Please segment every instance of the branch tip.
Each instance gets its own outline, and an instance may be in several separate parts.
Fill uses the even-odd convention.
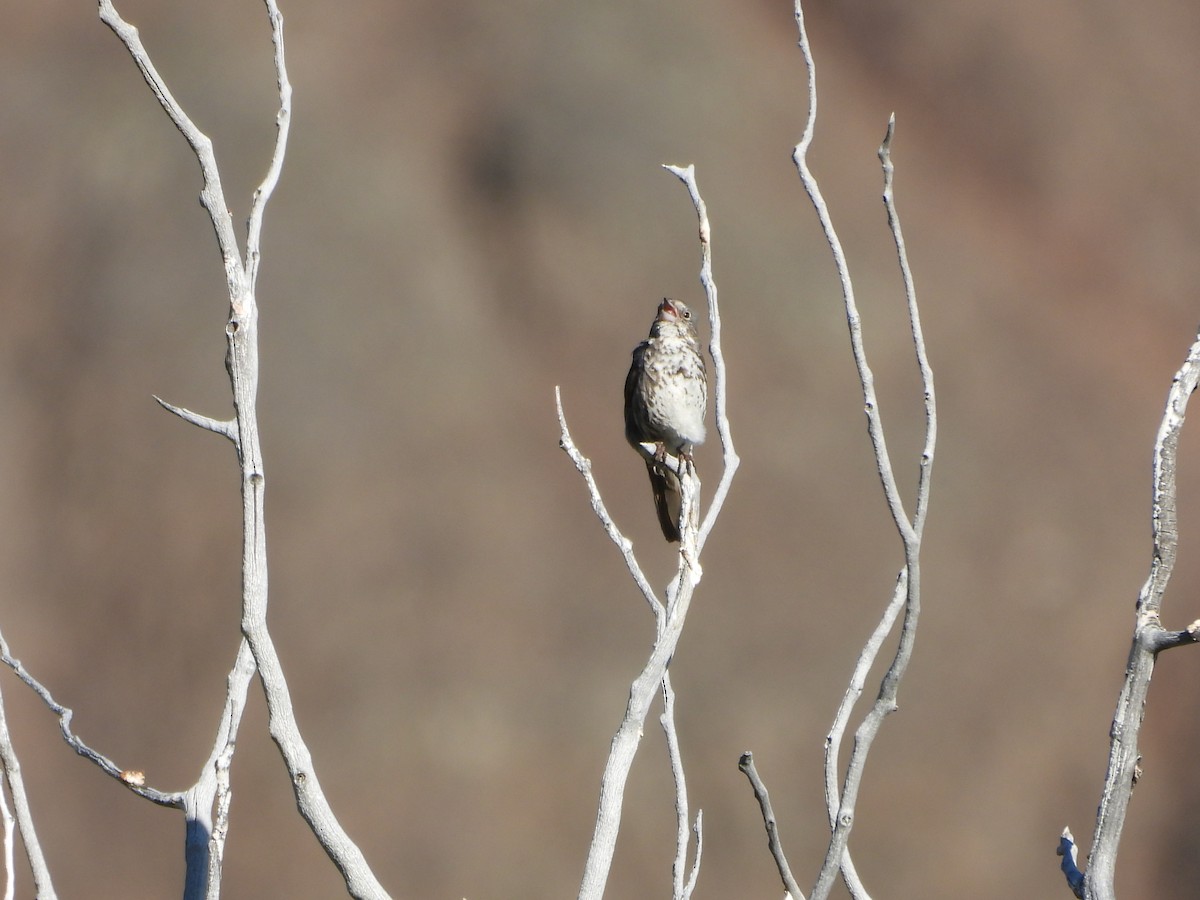
[[[238,443],[238,425],[236,419],[228,420],[219,420],[199,414],[185,408],[174,405],[156,395],[152,395],[153,399],[164,409],[183,420],[200,428],[223,436],[236,444]]]

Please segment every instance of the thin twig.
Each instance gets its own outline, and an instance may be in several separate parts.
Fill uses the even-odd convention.
[[[778,827],[767,789],[756,770],[751,751],[745,751],[739,759],[739,769],[747,776],[760,807],[762,817],[768,838],[768,846],[775,862],[785,890],[794,900],[804,900],[804,896],[790,870],[778,832]]]
[[[815,65],[804,22],[801,0],[795,0],[794,11],[808,81],[809,107],[805,128],[792,156],[801,181],[813,205],[832,254],[841,285],[852,350],[861,385],[869,435],[887,505],[903,545],[905,561],[904,615],[897,651],[883,677],[877,698],[855,733],[855,741],[835,808],[831,799],[829,811],[833,829],[825,860],[812,892],[812,900],[825,900],[839,871],[855,900],[870,900],[853,866],[846,846],[853,826],[858,791],[869,751],[885,717],[896,708],[896,693],[911,658],[920,608],[920,547],[929,494],[929,478],[936,435],[936,407],[931,369],[928,365],[911,273],[893,199],[890,148],[894,125],[893,116],[879,153],[884,175],[884,202],[898,254],[910,316],[910,325],[924,390],[927,430],[921,458],[915,519],[908,519],[889,455],[884,428],[862,334],[862,324],[844,251],[817,181],[808,164],[807,155],[814,136],[817,108]],[[848,717],[839,716],[826,747],[838,746]],[[884,619],[895,618],[894,603],[885,611]],[[836,766],[836,749],[832,757]]]
[[[892,233],[905,292],[912,338],[922,382],[925,420],[925,437],[920,460],[916,503],[912,526],[916,536],[922,535],[930,499],[930,480],[937,436],[936,398],[932,368],[928,360],[913,277],[894,196],[894,168],[891,158],[891,145],[895,127],[895,114],[891,113],[886,133],[878,153],[884,176],[883,200],[891,233]]]
[[[3,824],[3,850],[5,874],[4,900],[14,900],[15,892],[16,873],[14,864],[15,832],[15,820],[9,806],[6,792],[0,788],[0,820]]]
[[[163,408],[185,421],[203,429],[225,437],[236,445],[238,444],[237,427],[237,420],[217,420],[174,405],[156,395],[152,395],[154,400]]]
[[[831,829],[835,827],[841,804],[839,766],[841,746],[854,706],[862,695],[867,677],[885,640],[890,633],[900,612],[907,604],[907,570],[902,570],[899,576],[891,599],[882,617],[861,651],[825,742],[824,773],[827,815]],[[866,894],[849,852],[843,855],[843,871],[853,897]]]
[[[580,452],[569,431],[563,407],[560,388],[555,386],[556,411],[560,427],[560,446],[567,454],[585,481],[593,511],[600,520],[606,533],[619,550],[632,577],[655,615],[656,622],[660,622],[665,614],[665,607],[646,577],[639,564],[633,551],[632,541],[622,533],[608,512],[592,473],[591,461]]]
[[[689,843],[689,808],[685,775],[674,716],[674,704],[675,696],[668,671],[662,681],[663,711],[659,718],[665,735],[671,772],[675,787],[676,823],[676,853],[672,867],[672,900],[682,900]]]
[[[668,672],[664,676],[662,684],[663,712],[660,717],[660,724],[665,734],[671,771],[675,788],[677,826],[676,843],[676,853],[672,868],[673,900],[685,900],[690,894],[686,882],[687,853],[690,841],[689,834],[689,807],[685,774],[674,715],[675,695]]]
[[[266,206],[278,183],[284,161],[290,129],[292,102],[292,89],[287,74],[283,33],[283,18],[275,0],[265,0],[270,22],[278,93],[280,105],[276,115],[277,134],[271,160],[263,180],[254,193],[247,225],[246,281],[252,289],[256,285],[261,255],[260,250],[262,224]]]
[[[15,832],[19,832],[31,870],[36,896],[41,900],[55,900],[56,893],[52,883],[51,874],[33,823],[32,811],[25,788],[20,764],[9,731],[2,698],[0,698],[0,765],[3,769],[4,777],[13,800],[16,827]],[[12,900],[15,890],[13,815],[9,811],[6,803],[4,809],[4,852],[7,878],[5,896],[6,900]],[[5,793],[0,789],[0,798]]]
[[[3,824],[3,849],[5,877],[4,900],[13,900],[15,893],[16,870],[14,865],[15,831],[15,820],[9,806],[7,794],[4,790],[0,788],[0,820]],[[0,709],[0,717],[4,713]]]
[[[687,881],[684,887],[683,898],[690,898],[694,893],[698,879],[703,851],[703,824],[702,811],[698,809],[692,830],[696,840],[696,848],[691,869]]]
[[[721,346],[721,321],[718,302],[718,291],[712,272],[711,231],[706,205],[699,191],[693,164],[683,167],[664,164],[663,168],[672,173],[685,184],[698,217],[698,232],[701,249],[700,281],[705,292],[710,322],[710,336],[709,353],[713,361],[714,406],[716,426],[723,453],[723,471],[697,539],[698,550],[703,548],[728,494],[733,477],[740,464],[740,458],[735,451],[727,411],[727,371]]]
[[[71,728],[73,710],[60,704],[46,687],[29,672],[19,659],[14,658],[4,637],[0,634],[0,661],[14,671],[17,676],[41,698],[43,702],[59,719],[60,732],[68,745],[80,756],[90,761],[114,779],[120,782],[129,790],[156,804],[167,807],[182,808],[182,794],[178,792],[166,792],[147,787],[138,776],[142,773],[135,770],[123,769],[106,756],[96,751],[74,733]]]
[[[852,350],[861,385],[869,435],[875,455],[877,470],[894,523],[903,539],[912,534],[913,527],[906,514],[891,463],[874,384],[874,377],[868,362],[862,332],[862,324],[846,257],[823,195],[807,161],[807,153],[813,139],[816,115],[816,89],[815,68],[804,23],[800,0],[795,1],[795,17],[800,35],[799,43],[809,72],[810,107],[807,121],[801,140],[794,149],[793,158],[803,186],[813,205],[832,254],[841,285]]]
[[[246,276],[233,225],[232,216],[226,204],[212,142],[185,113],[158,72],[140,38],[138,30],[120,16],[110,0],[99,0],[99,14],[101,21],[111,29],[122,42],[163,109],[190,146],[201,168],[204,185],[200,199],[212,222],[225,269],[228,291],[231,298],[244,296]]]

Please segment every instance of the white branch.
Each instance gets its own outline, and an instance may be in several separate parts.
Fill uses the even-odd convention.
[[[806,900],[790,869],[778,831],[778,824],[770,800],[768,790],[757,772],[751,751],[745,751],[739,761],[739,769],[747,776],[760,807],[761,814],[768,837],[768,846],[774,860],[787,896],[796,900]]]
[[[698,842],[696,856],[689,876],[686,871],[689,836],[689,807],[685,774],[674,715],[675,696],[668,671],[664,676],[662,683],[663,707],[660,723],[665,733],[671,770],[675,786],[677,827],[676,840],[676,854],[672,869],[672,900],[687,900],[691,895],[698,873],[700,861],[700,813],[697,814],[696,834]]]
[[[265,209],[283,168],[291,117],[291,89],[286,70],[282,18],[275,0],[264,0],[270,22],[279,102],[276,143],[264,178],[254,195],[248,220],[245,262],[238,248],[211,141],[188,117],[160,77],[135,28],[120,17],[110,0],[99,0],[100,18],[121,39],[162,107],[190,145],[200,166],[204,184],[200,199],[212,222],[225,268],[231,313],[226,327],[228,350],[226,363],[232,386],[236,422],[221,422],[163,403],[164,407],[192,423],[235,440],[240,465],[243,506],[243,589],[241,627],[245,643],[231,672],[226,706],[212,754],[197,785],[185,795],[188,824],[188,895],[200,897],[199,888],[207,881],[206,894],[215,897],[228,815],[227,772],[254,664],[259,672],[268,708],[268,727],[289,771],[299,810],[340,872],[352,897],[387,897],[358,848],[341,827],[319,785],[308,749],[296,723],[287,685],[266,623],[267,569],[263,499],[265,480],[256,409],[258,378],[258,308],[254,292],[260,260],[261,227]],[[212,803],[217,802],[217,821],[211,821]]]
[[[693,466],[671,457],[667,461],[680,475],[681,511],[681,534],[678,573],[667,589],[665,605],[647,581],[634,555],[631,542],[621,533],[607,511],[591,473],[591,465],[574,444],[567,426],[560,393],[556,387],[556,402],[560,428],[560,443],[584,478],[593,509],[610,538],[621,551],[631,575],[656,616],[656,640],[649,659],[631,687],[625,714],[615,735],[603,775],[595,828],[578,897],[582,900],[597,900],[603,894],[614,855],[628,773],[641,739],[644,722],[657,690],[661,687],[670,706],[663,719],[676,786],[677,820],[677,844],[672,891],[677,898],[690,896],[697,878],[700,860],[700,820],[696,822],[697,850],[689,878],[683,881],[687,841],[686,789],[673,728],[673,693],[666,675],[685,621],[691,598],[702,572],[698,556],[727,492],[739,459],[734,452],[725,409],[725,369],[720,344],[720,322],[716,288],[711,273],[710,232],[706,209],[696,186],[693,168],[666,167],[689,187],[699,220],[702,255],[701,280],[706,292],[712,332],[709,354],[713,357],[718,430],[725,453],[725,471],[708,515],[701,526],[699,519],[700,481]]]
[[[34,827],[31,808],[25,788],[20,765],[9,731],[2,698],[0,698],[0,762],[15,810],[16,831],[20,833],[26,856],[31,868],[36,896],[41,900],[55,900],[56,894],[52,881],[50,871]],[[16,874],[14,868],[13,840],[14,836],[13,817],[5,803],[3,812],[4,822],[4,853],[7,878],[5,896],[6,900],[13,900]],[[0,789],[0,799],[4,795]]]
[[[631,686],[626,712],[614,737],[602,781],[596,825],[579,894],[580,900],[598,900],[602,897],[611,865],[620,824],[624,790],[629,772],[639,744],[650,705],[665,675],[678,643],[698,577],[688,564],[685,554],[681,552],[679,571],[669,591],[666,616],[647,663]]]
[[[71,728],[73,710],[60,704],[46,687],[35,678],[18,659],[14,658],[4,637],[0,634],[0,662],[10,667],[17,676],[41,698],[43,702],[59,719],[60,732],[68,745],[79,755],[95,764],[111,777],[120,782],[136,794],[159,805],[182,808],[182,794],[177,792],[166,792],[147,787],[144,782],[144,775],[137,769],[123,769],[106,756],[95,750],[75,734]]]
[[[272,156],[266,175],[254,193],[247,225],[247,248],[246,281],[252,291],[256,284],[260,260],[261,229],[266,206],[278,182],[283,165],[290,129],[292,102],[292,90],[286,69],[283,33],[283,18],[275,0],[265,0],[271,27],[277,85],[280,106],[276,116],[277,134]]]
[[[825,900],[839,871],[854,900],[870,900],[848,853],[848,839],[854,823],[855,806],[868,754],[884,718],[896,708],[896,694],[911,657],[920,607],[920,545],[929,500],[930,474],[936,440],[936,408],[932,372],[927,359],[914,288],[892,190],[894,170],[889,156],[895,117],[890,121],[879,154],[884,176],[883,199],[897,251],[908,306],[911,332],[923,385],[925,404],[926,430],[920,464],[915,517],[908,520],[889,455],[872,372],[868,363],[862,333],[862,324],[844,251],[817,181],[808,164],[807,155],[814,136],[817,108],[815,66],[804,22],[801,0],[795,0],[794,11],[808,83],[808,114],[802,136],[792,156],[803,185],[813,205],[832,254],[841,285],[852,351],[861,386],[869,436],[887,505],[903,545],[905,565],[892,599],[861,654],[826,741],[825,788],[831,835],[823,865],[811,893],[811,900]],[[853,749],[843,777],[838,773],[839,751],[853,706],[862,694],[866,678],[884,640],[893,628],[902,608],[904,615],[897,651],[883,677],[876,699],[856,731]],[[790,895],[798,896],[795,886],[784,884]],[[771,845],[778,864],[783,854]]]
[[[200,165],[204,184],[200,199],[212,222],[224,265],[230,298],[243,297],[247,287],[244,269],[238,247],[231,214],[226,204],[211,139],[201,131],[182,109],[159,74],[141,40],[137,29],[121,17],[110,0],[99,0],[99,13],[101,21],[109,27],[123,43],[165,112],[189,144]]]
[[[655,615],[656,622],[660,622],[665,614],[665,608],[643,572],[633,551],[632,541],[624,536],[608,512],[591,471],[591,462],[578,449],[569,431],[562,403],[560,387],[555,386],[556,409],[560,428],[560,446],[567,454],[585,481],[593,511],[600,520],[606,533],[619,550],[632,577]]]
[[[639,676],[632,684],[625,714],[614,738],[602,780],[597,819],[579,895],[581,899],[602,897],[619,832],[625,784],[642,735],[643,727],[651,702],[663,681],[680,636],[693,590],[700,574],[688,563],[688,554],[681,549],[678,573],[668,592],[666,605],[659,599],[640,568],[632,549],[632,542],[622,534],[609,514],[592,475],[590,461],[580,453],[570,434],[561,402],[561,393],[556,387],[556,404],[560,427],[560,444],[585,480],[593,508],[610,538],[622,553],[630,573],[655,615],[656,639],[650,657]],[[690,504],[694,504],[700,483],[694,473],[684,467],[681,477],[684,531],[682,546],[694,545],[695,516],[689,514]]]
[[[238,443],[237,424],[236,420],[219,420],[196,413],[184,408],[176,406],[164,400],[156,395],[152,395],[154,400],[163,408],[185,421],[203,429],[224,436],[236,445]]]
[[[698,217],[698,234],[701,247],[701,261],[700,280],[706,295],[710,324],[709,354],[713,361],[713,386],[716,427],[723,451],[724,468],[697,540],[698,548],[702,549],[725,501],[733,478],[740,464],[740,458],[735,451],[727,411],[727,372],[721,346],[721,320],[719,311],[717,287],[712,275],[711,232],[706,206],[699,191],[693,165],[684,167],[665,165],[665,169],[673,174],[685,184]]]
[[[1178,449],[1189,399],[1200,381],[1200,337],[1198,333],[1170,387],[1154,448],[1152,496],[1152,559],[1149,574],[1138,597],[1132,643],[1110,731],[1110,755],[1095,828],[1090,858],[1083,881],[1083,896],[1091,900],[1112,900],[1115,896],[1115,872],[1118,847],[1140,764],[1138,742],[1150,685],[1158,653],[1175,646],[1194,645],[1200,632],[1196,623],[1177,633],[1165,630],[1161,624],[1161,606],[1175,564],[1178,542],[1177,493]],[[1071,873],[1063,863],[1069,886],[1076,890]]]
[[[16,875],[14,864],[15,830],[15,820],[10,809],[6,792],[0,789],[0,820],[3,824],[3,849],[5,873],[5,879],[4,900],[14,900]]]

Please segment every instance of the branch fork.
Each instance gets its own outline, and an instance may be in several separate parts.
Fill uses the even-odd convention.
[[[613,740],[602,779],[596,823],[578,896],[582,900],[598,900],[603,895],[614,854],[628,774],[643,733],[643,725],[655,696],[662,691],[664,709],[660,722],[665,732],[676,791],[677,843],[672,869],[673,900],[685,900],[691,896],[698,878],[702,846],[702,818],[698,811],[694,824],[689,823],[686,784],[674,721],[674,696],[668,669],[683,629],[693,592],[701,580],[700,552],[723,503],[739,461],[734,449],[726,410],[726,373],[720,347],[720,320],[717,291],[711,270],[710,229],[705,206],[698,190],[693,167],[664,166],[686,185],[698,217],[701,242],[701,281],[707,300],[711,333],[709,350],[713,363],[717,431],[723,448],[724,470],[707,515],[701,520],[699,499],[701,484],[691,460],[682,455],[662,454],[658,444],[645,443],[636,448],[648,461],[672,468],[679,476],[681,487],[681,535],[677,573],[661,598],[648,582],[633,551],[632,542],[624,536],[608,512],[592,473],[590,461],[579,451],[569,431],[559,388],[555,393],[561,445],[584,480],[593,509],[609,537],[622,554],[631,575],[655,616],[655,641],[647,662],[632,684],[625,713]],[[686,877],[689,828],[696,838],[696,852]]]
[[[263,498],[265,484],[256,410],[258,364],[256,282],[261,259],[260,246],[264,213],[282,171],[291,121],[291,88],[285,63],[283,21],[276,0],[264,0],[270,28],[279,105],[275,117],[276,141],[264,176],[251,198],[244,252],[238,245],[211,141],[183,110],[153,63],[136,27],[122,18],[111,0],[98,0],[99,17],[122,42],[161,107],[189,145],[199,164],[203,183],[199,199],[212,225],[225,272],[229,301],[227,369],[233,394],[234,417],[222,421],[155,398],[164,409],[196,427],[224,436],[234,443],[241,471],[243,551],[242,639],[227,681],[227,694],[211,752],[194,785],[182,792],[164,792],[146,786],[143,772],[122,768],[87,745],[70,731],[71,713],[14,658],[0,636],[3,659],[58,717],[65,742],[133,792],[155,803],[181,808],[185,815],[185,898],[215,898],[220,892],[220,872],[230,807],[229,772],[249,687],[257,671],[266,696],[269,730],[290,773],[299,810],[344,878],[351,897],[383,898],[387,896],[360,852],[341,827],[319,786],[307,748],[295,720],[288,690],[266,622],[267,576]],[[19,821],[40,897],[54,897],[32,829]],[[16,769],[2,758],[7,734],[0,734],[0,759],[14,798],[20,793]]]

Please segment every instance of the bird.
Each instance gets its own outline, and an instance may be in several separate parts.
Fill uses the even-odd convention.
[[[625,438],[645,460],[653,492],[656,514],[667,542],[680,541],[681,488],[679,475],[666,460],[667,453],[676,456],[682,465],[692,465],[693,447],[704,442],[706,436],[707,386],[706,368],[692,312],[683,302],[665,297],[658,307],[648,338],[635,347],[624,390]],[[644,444],[655,444],[654,452],[649,451]]]

